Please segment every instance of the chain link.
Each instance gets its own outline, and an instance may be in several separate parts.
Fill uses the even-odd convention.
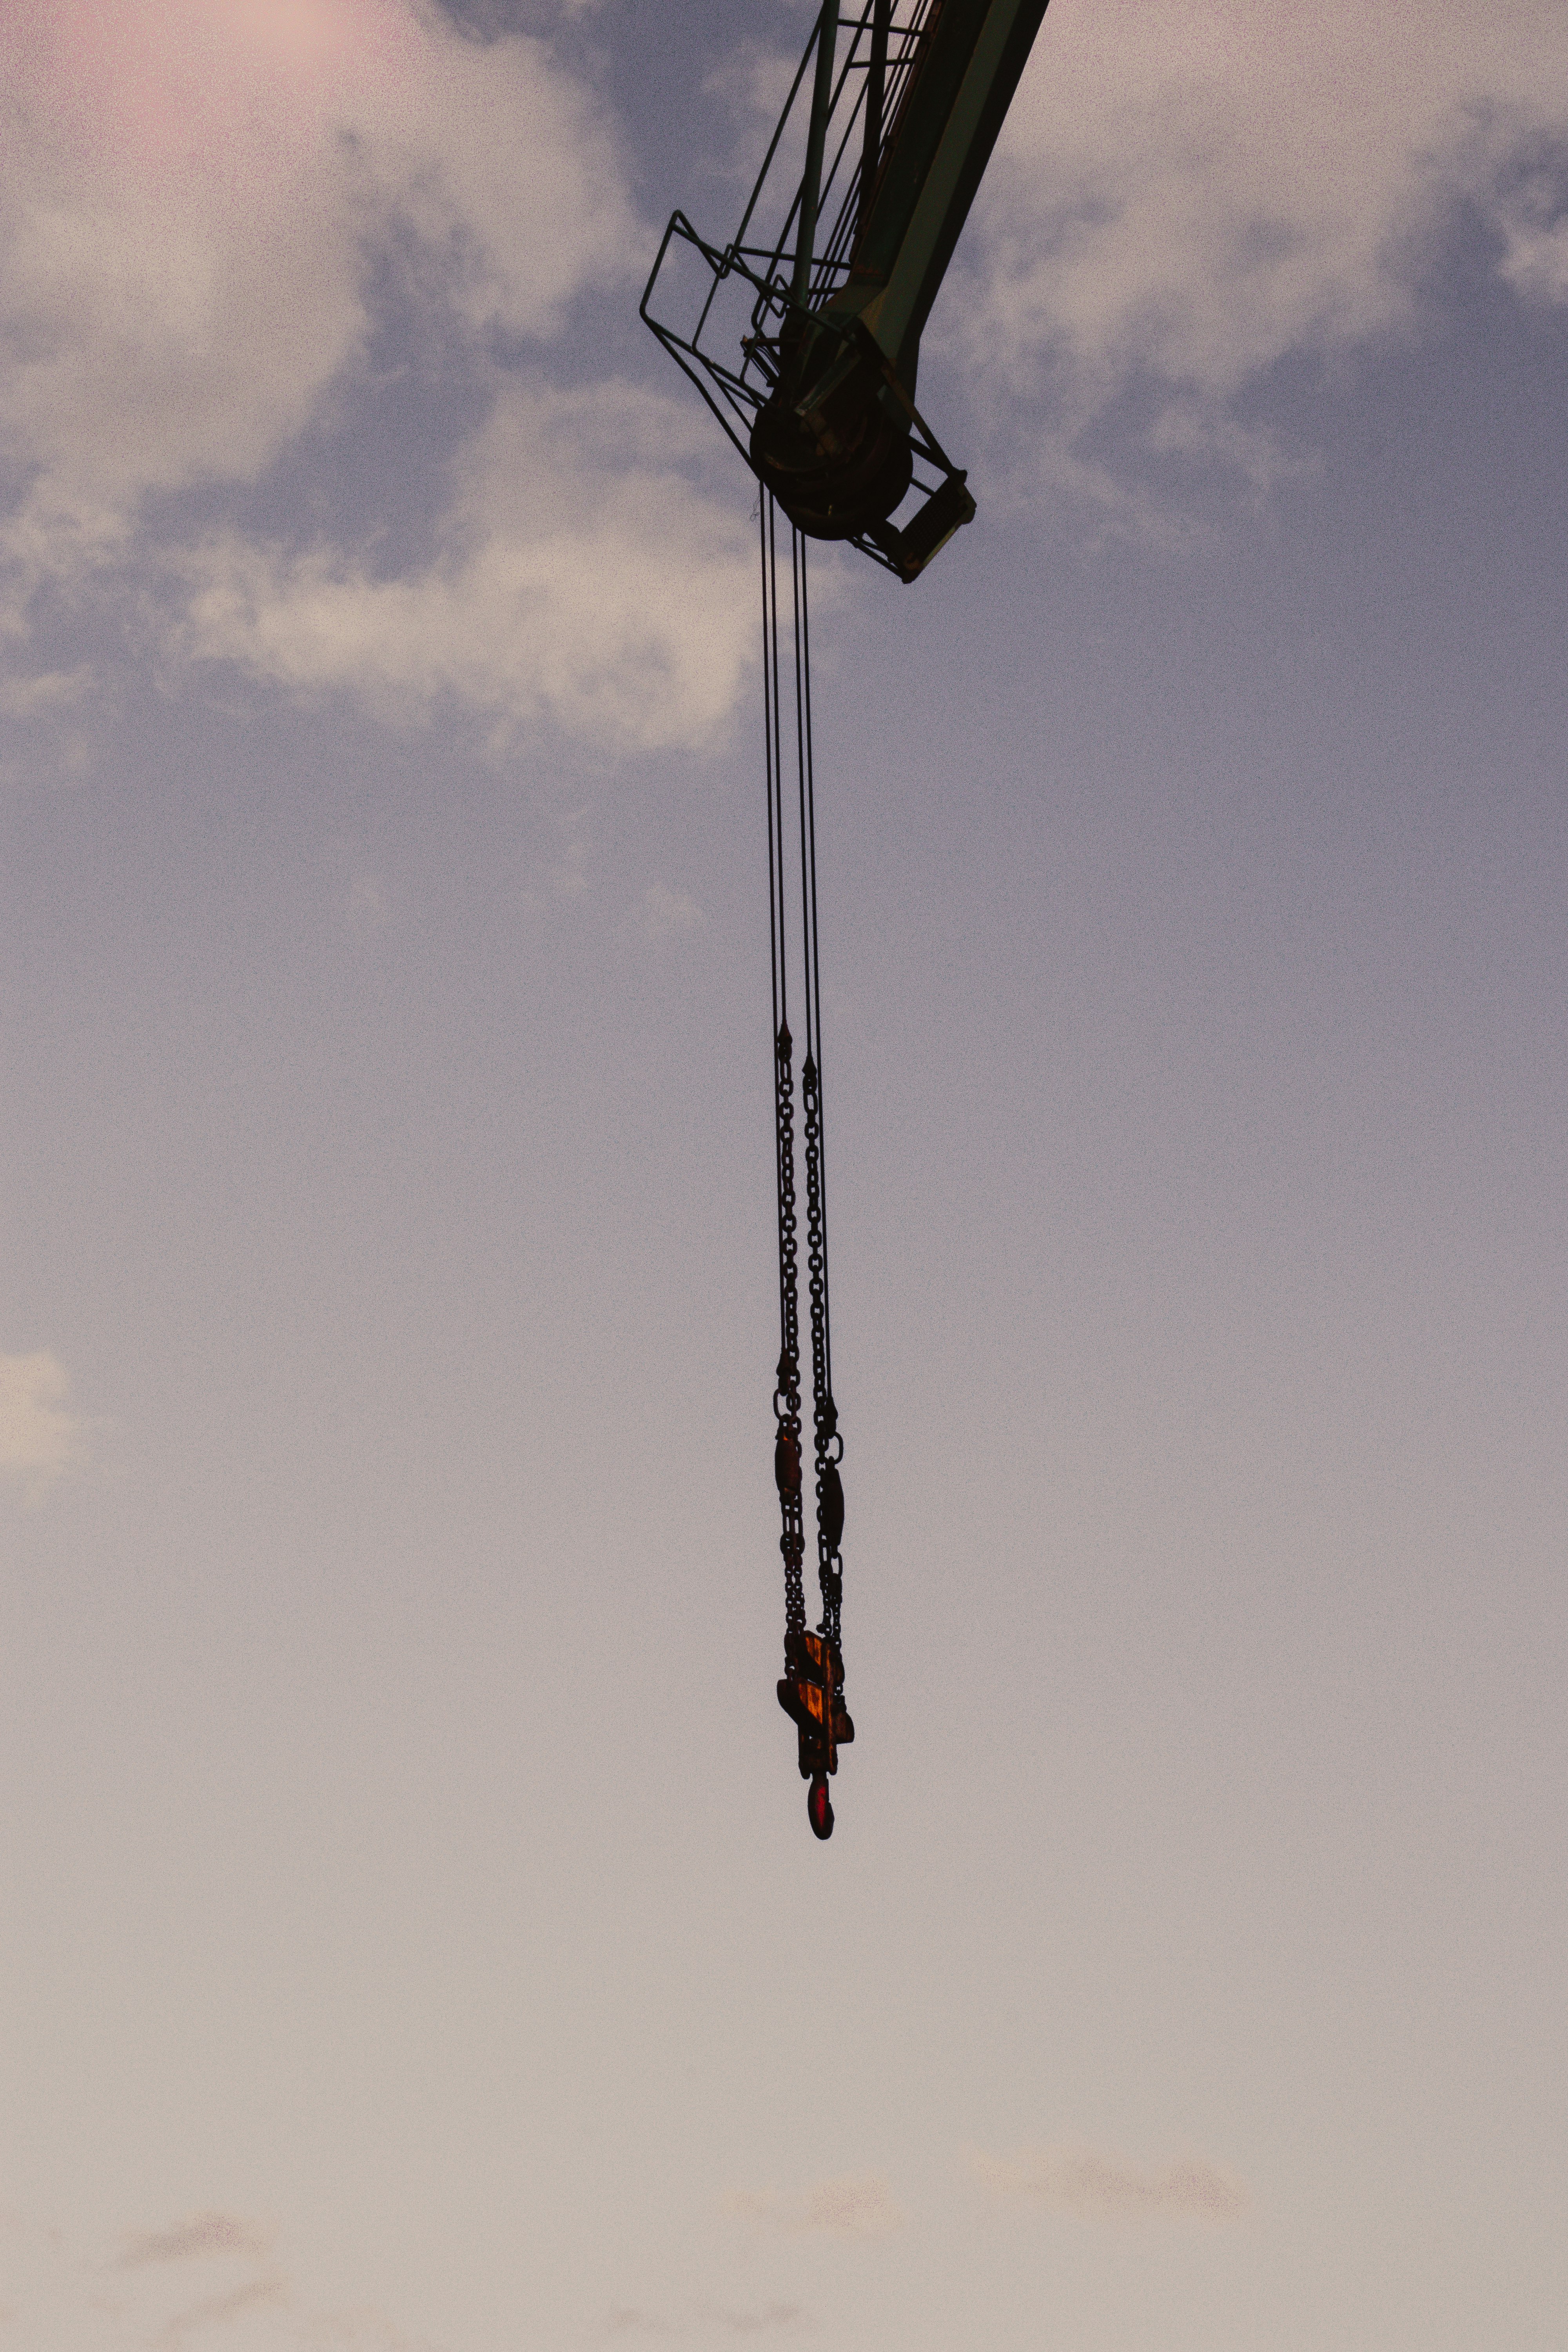
[[[782,1520],[780,1549],[784,1563],[786,1633],[804,1631],[805,1617],[803,1584],[804,1533],[797,1276],[797,1230],[795,1159],[793,1043],[787,1024],[782,1023],[775,1039],[775,1108],[782,1340],[773,1401],[776,1426],[774,1463]]]
[[[799,807],[786,812],[776,509],[765,494],[761,505],[774,1067],[774,1106],[781,1345],[773,1391],[775,1480],[779,1496],[785,1591],[785,1676],[778,1695],[801,1730],[801,1770],[821,1779],[837,1769],[837,1744],[855,1736],[843,1703],[841,1635],[843,1493],[838,1466],[844,1452],[832,1384],[817,940],[815,816],[805,541],[792,529],[789,568],[793,593],[796,789],[787,795]],[[805,1168],[805,1262],[811,1350],[816,1552],[822,1617],[816,1635],[806,1636],[798,1212],[795,1181],[795,1079],[787,1002],[792,967],[803,983],[805,1030],[800,1106]],[[792,871],[799,871],[798,932],[791,919]]]
[[[820,1071],[809,1053],[803,1066],[802,1081],[807,1198],[807,1274],[812,1348],[818,1574],[823,1606],[822,1631],[839,1644],[843,1565],[838,1553],[843,1522],[843,1496],[837,1464],[842,1457],[842,1439],[832,1393],[828,1324]]]

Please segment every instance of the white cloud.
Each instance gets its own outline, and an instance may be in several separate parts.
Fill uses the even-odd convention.
[[[834,2179],[816,2185],[792,2198],[770,2192],[735,2192],[726,2201],[729,2211],[792,2235],[823,2234],[850,2239],[867,2239],[891,2234],[903,2227],[903,2218],[882,2175],[871,2174]]]
[[[16,1485],[29,1503],[40,1502],[57,1481],[82,1457],[84,1423],[67,1409],[69,1383],[66,1370],[50,1352],[41,1351],[24,1355],[0,1355],[0,1481]]]
[[[381,877],[359,870],[351,877],[343,904],[343,910],[350,925],[356,930],[366,932],[384,929],[392,919],[393,909],[389,887]]]
[[[810,2324],[801,2305],[795,2304],[775,2303],[750,2309],[699,2303],[679,2318],[660,2311],[622,2305],[611,2310],[605,2330],[612,2337],[642,2336],[691,2337],[694,2334],[711,2339],[754,2336],[795,2330]]]
[[[174,642],[189,658],[232,661],[297,693],[351,688],[394,718],[419,718],[447,698],[493,719],[502,731],[544,718],[571,734],[619,749],[700,742],[730,710],[754,637],[751,540],[739,515],[697,495],[672,462],[703,444],[701,412],[635,387],[610,383],[567,394],[535,382],[510,386],[458,460],[438,554],[419,572],[384,580],[329,550],[289,560],[229,534],[181,559],[188,593]]]
[[[1532,173],[1506,194],[1496,206],[1496,221],[1506,241],[1500,272],[1522,297],[1552,304],[1568,303],[1568,216],[1560,179],[1545,173]]]
[[[79,700],[90,690],[92,680],[89,667],[80,664],[69,671],[46,672],[0,682],[0,715],[27,720],[47,716]]]
[[[729,140],[716,142],[730,149],[724,163],[714,173],[723,184],[748,194],[758,175],[800,67],[800,49],[769,49],[753,40],[745,40],[705,79],[702,91],[726,120]]]
[[[750,649],[751,562],[740,508],[706,501],[679,468],[715,451],[695,404],[605,381],[566,390],[503,370],[493,331],[545,350],[584,288],[628,280],[645,244],[605,112],[536,37],[473,41],[425,0],[26,0],[0,16],[0,63],[12,114],[0,157],[0,456],[20,491],[0,534],[13,589],[12,634],[40,582],[87,583],[140,626],[155,611],[171,663],[226,661],[298,697],[345,692],[395,723],[420,723],[447,704],[488,720],[498,740],[540,721],[612,750],[694,744],[710,736],[732,702]],[[353,417],[346,403],[365,367],[377,272],[391,272],[445,358],[494,394],[489,416],[437,477],[446,495],[426,553],[391,571],[335,540],[286,549],[230,525],[191,541],[159,516],[154,495],[199,485],[255,485],[312,421]],[[0,714],[47,719],[91,682],[61,668],[0,688]],[[411,449],[411,474],[439,462]]]
[[[143,494],[204,479],[252,480],[315,411],[326,389],[364,349],[370,267],[395,250],[437,285],[444,311],[462,328],[544,337],[558,330],[564,302],[584,283],[624,276],[638,242],[610,132],[589,99],[535,39],[474,44],[420,0],[16,0],[0,16],[0,72],[8,114],[0,159],[0,442],[27,493],[5,530],[9,553],[35,573],[110,552],[122,542]]]
[[[1132,2221],[1165,2217],[1222,2222],[1238,2220],[1250,2205],[1247,2191],[1234,2176],[1199,2157],[1185,2158],[1161,2168],[1142,2168],[1117,2155],[1086,2147],[1061,2146],[1021,2151],[1009,2158],[994,2158],[978,2150],[965,2151],[969,2167],[989,2189],[1086,2220]]]
[[[1267,472],[1279,460],[1264,436],[1240,437],[1227,404],[1290,353],[1332,354],[1412,329],[1438,244],[1465,200],[1478,205],[1504,242],[1501,272],[1521,293],[1555,301],[1568,297],[1568,181],[1547,159],[1568,137],[1568,14],[1556,0],[1498,0],[1481,15],[1455,0],[1412,8],[1370,8],[1357,0],[1054,0],[989,173],[942,328],[1003,403],[1045,392],[1058,413],[1046,463],[1059,472],[1075,436],[1132,383],[1153,387],[1157,437]]]
[[[701,911],[689,894],[673,890],[657,878],[644,891],[642,903],[644,929],[648,939],[657,942],[689,932],[699,927],[702,920]]]

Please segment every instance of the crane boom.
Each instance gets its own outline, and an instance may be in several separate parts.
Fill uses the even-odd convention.
[[[913,465],[909,429],[922,331],[1044,13],[1047,0],[932,0],[910,58],[910,73],[867,201],[863,166],[858,225],[846,277],[813,313],[797,310],[784,329],[781,379],[753,425],[750,452],[753,466],[798,528],[829,540],[864,534],[897,558],[918,557],[917,570],[975,509],[962,481],[937,492],[912,544],[887,523],[909,488]],[[793,283],[805,285],[816,205],[813,163],[820,150],[817,108],[828,89],[837,19],[835,0],[826,0],[816,32],[816,65]],[[886,0],[872,9],[872,35],[890,22],[891,7]],[[868,68],[867,111],[877,104],[874,58]]]
[[[840,0],[825,0],[739,232],[724,248],[709,246],[679,212],[673,215],[643,300],[643,316],[694,380],[753,469],[799,530],[818,538],[847,540],[908,581],[975,510],[965,483],[913,404],[921,335],[1042,20],[1047,0],[864,0],[858,15],[839,16]],[[676,245],[699,252],[710,273],[695,330],[685,335],[654,312],[653,298]],[[743,286],[751,315],[728,345],[719,321],[722,290]],[[900,525],[895,519],[912,488],[922,503]],[[792,139],[800,160],[797,177],[786,164]],[[772,244],[759,232],[773,214]]]
[[[1047,0],[942,0],[879,167],[875,188],[854,244],[848,281],[828,299],[826,314],[842,320],[859,317],[913,399],[920,340],[1044,15]]]

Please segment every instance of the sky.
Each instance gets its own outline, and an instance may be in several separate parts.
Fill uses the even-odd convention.
[[[5,1904],[0,1906],[0,2345],[19,2352],[697,2352],[742,2341],[840,2352],[1559,2352],[1568,2337],[1564,1489],[1568,665],[1568,17],[1555,2],[1055,0],[924,341],[921,404],[976,492],[979,517],[910,589],[844,553],[813,554],[824,1028],[851,1711],[830,1845],[812,1840],[776,1679],[783,1618],[772,1467],[775,1287],[754,486],[636,315],[669,209],[727,236],[810,10],[794,0],[0,0],[0,1554]]]

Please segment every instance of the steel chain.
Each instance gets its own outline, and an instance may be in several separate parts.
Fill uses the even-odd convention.
[[[820,1071],[809,1053],[803,1066],[802,1081],[807,1197],[807,1262],[812,1348],[818,1572],[823,1608],[822,1631],[839,1644],[843,1565],[838,1551],[844,1509],[837,1464],[842,1457],[842,1441],[832,1395],[827,1313],[826,1231],[823,1168],[822,1102]],[[837,1441],[838,1453],[829,1451]]]
[[[773,1403],[775,1417],[775,1476],[780,1500],[782,1528],[780,1543],[785,1575],[786,1633],[804,1631],[805,1621],[803,1582],[804,1533],[797,1277],[793,1044],[787,1024],[783,1024],[775,1038],[775,1108],[782,1337]]]

